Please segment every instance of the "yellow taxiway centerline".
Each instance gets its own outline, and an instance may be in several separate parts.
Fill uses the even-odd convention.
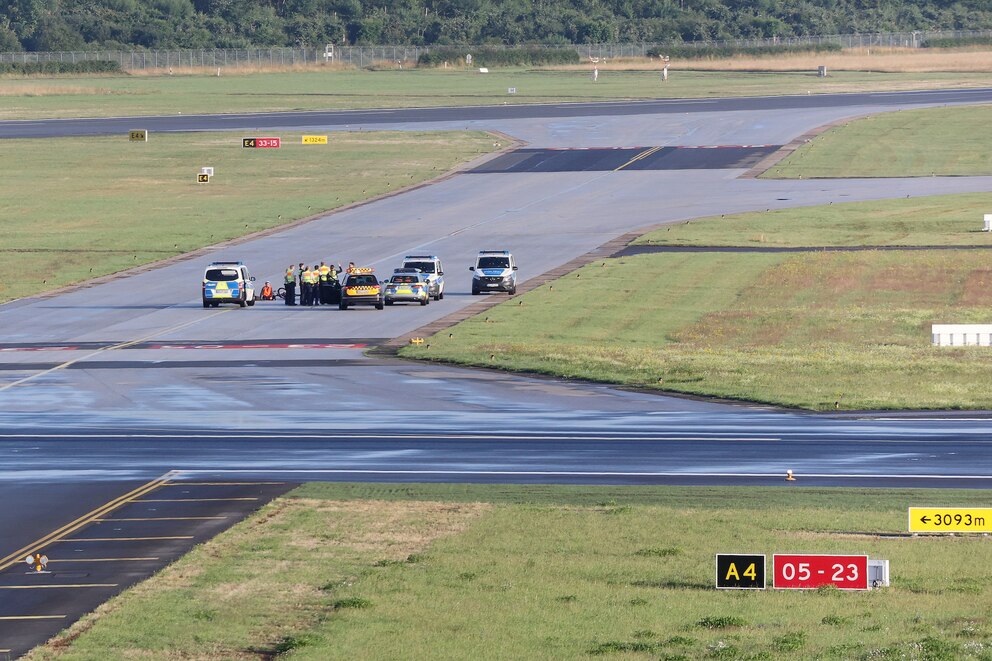
[[[36,551],[48,544],[61,541],[63,537],[76,531],[100,517],[141,496],[151,492],[160,487],[170,479],[172,471],[104,504],[92,511],[79,517],[56,530],[10,554],[0,560],[0,572],[22,561],[26,554]]]

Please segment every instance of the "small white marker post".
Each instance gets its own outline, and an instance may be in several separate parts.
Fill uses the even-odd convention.
[[[984,231],[988,232],[992,230],[992,214],[984,214]]]

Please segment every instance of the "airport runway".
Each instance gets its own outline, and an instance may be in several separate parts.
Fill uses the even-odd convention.
[[[765,407],[665,397],[601,386],[368,357],[364,350],[460,311],[480,299],[469,295],[471,258],[479,248],[513,250],[524,283],[622,235],[654,225],[721,213],[992,189],[992,177],[780,181],[739,178],[756,158],[825,122],[902,108],[992,101],[992,89],[937,92],[316,113],[0,122],[0,138],[105,135],[142,127],[154,131],[206,130],[483,129],[502,131],[527,142],[525,150],[488,161],[431,186],[157,268],[51,296],[27,299],[0,306],[0,429],[1,557],[9,554],[169,471],[182,471],[175,480],[292,482],[313,479],[345,480],[723,484],[782,484],[785,469],[797,471],[802,485],[987,487],[991,474],[987,417],[826,417],[775,411]],[[445,261],[446,298],[427,306],[401,306],[382,311],[290,308],[272,302],[247,309],[201,309],[198,287],[204,264],[212,259],[244,259],[260,280],[276,280],[290,263],[352,260],[388,271],[410,252],[436,253]],[[164,541],[146,548],[150,558],[180,552]],[[123,586],[131,578],[98,581]]]

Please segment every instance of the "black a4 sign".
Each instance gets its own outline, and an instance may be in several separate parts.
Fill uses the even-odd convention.
[[[755,589],[762,590],[766,588],[765,567],[766,556],[762,554],[716,554],[716,589]]]

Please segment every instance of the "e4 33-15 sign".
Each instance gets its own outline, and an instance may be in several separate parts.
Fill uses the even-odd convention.
[[[845,590],[869,590],[868,573],[868,555],[790,555],[774,554],[773,559],[773,586],[777,589],[812,589],[830,585]]]
[[[281,148],[281,139],[278,137],[244,137],[242,140],[242,148]]]

